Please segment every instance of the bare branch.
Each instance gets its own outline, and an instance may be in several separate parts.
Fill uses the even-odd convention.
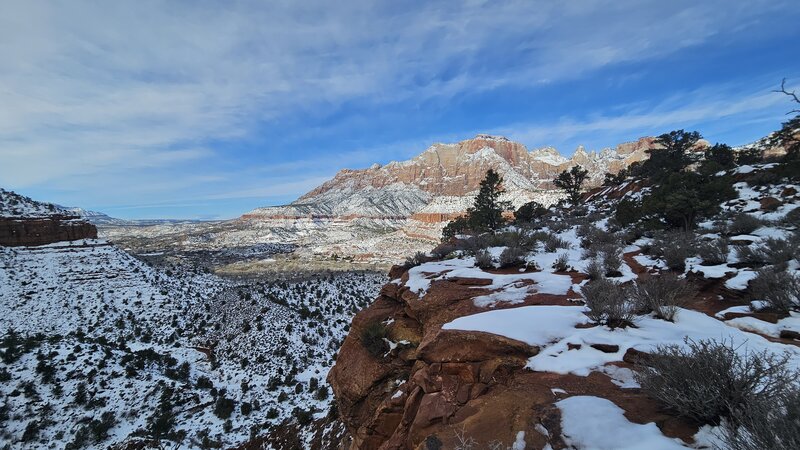
[[[787,91],[785,87],[786,78],[782,78],[781,87],[779,90],[773,90],[773,92],[782,93],[792,98],[793,102],[800,103],[800,99],[795,91]],[[796,109],[789,112],[788,114],[796,113],[800,113],[800,109]]]

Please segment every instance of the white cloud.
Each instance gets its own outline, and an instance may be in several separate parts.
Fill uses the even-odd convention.
[[[725,34],[728,29],[746,30],[754,37],[753,23],[776,9],[799,8],[796,2],[753,0],[733,5],[729,2],[588,0],[565,2],[518,0],[490,2],[398,2],[345,1],[336,3],[317,1],[162,2],[158,1],[112,2],[81,0],[67,2],[4,1],[0,29],[0,184],[13,187],[50,186],[63,190],[75,183],[125,196],[135,184],[160,185],[185,172],[189,181],[203,183],[204,177],[229,178],[234,193],[248,190],[227,167],[220,167],[227,156],[208,142],[249,136],[264,121],[278,121],[295,114],[326,115],[340,105],[355,102],[386,105],[411,99],[420,102],[512,85],[524,86],[578,77],[609,65],[656,58]],[[615,127],[614,118],[598,118],[593,126]],[[697,107],[695,117],[714,112]]]

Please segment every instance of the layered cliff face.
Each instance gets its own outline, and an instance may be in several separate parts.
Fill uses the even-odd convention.
[[[560,198],[553,190],[552,181],[559,172],[578,164],[589,170],[589,185],[595,186],[601,183],[606,172],[615,173],[635,162],[647,158],[646,150],[653,146],[653,138],[643,138],[638,141],[619,145],[614,149],[588,153],[581,146],[570,159],[562,157],[554,148],[544,148],[530,151],[522,144],[497,136],[479,135],[474,138],[454,144],[435,144],[413,159],[360,170],[343,169],[332,179],[286,206],[257,209],[245,215],[247,219],[267,218],[304,217],[326,218],[331,217],[406,218],[413,216],[423,221],[447,220],[455,214],[463,212],[469,205],[487,171],[493,169],[503,175],[508,198],[517,207],[530,200],[536,200],[549,204]]]
[[[564,195],[552,187],[552,180],[562,171],[578,164],[589,170],[589,186],[599,185],[607,172],[615,173],[635,162],[647,158],[646,150],[653,146],[653,138],[645,138],[598,152],[587,152],[580,147],[571,158],[563,158],[553,147],[529,151],[525,146],[502,137],[479,135],[474,138],[453,144],[435,144],[413,159],[360,170],[342,169],[335,177],[288,205],[256,209],[242,216],[236,226],[241,229],[271,235],[278,234],[303,249],[310,248],[314,255],[345,255],[359,260],[398,262],[417,251],[426,251],[440,238],[442,227],[450,220],[464,213],[471,205],[487,170],[492,169],[503,175],[506,192],[503,199],[510,201],[515,208],[534,200],[546,205],[556,203]]]
[[[55,242],[97,238],[97,231],[96,227],[67,210],[52,204],[37,202],[27,197],[0,188],[0,246],[35,246],[49,244]]]

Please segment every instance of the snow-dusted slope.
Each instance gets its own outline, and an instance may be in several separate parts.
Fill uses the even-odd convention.
[[[59,206],[49,203],[38,202],[28,197],[0,188],[0,217],[13,218],[35,218],[46,217],[58,214],[63,215],[73,215],[67,210]]]
[[[345,273],[322,278],[314,282],[255,283],[240,285],[186,266],[153,267],[102,240],[82,240],[35,247],[0,247],[0,379],[0,411],[5,418],[0,427],[0,447],[35,449],[65,448],[106,448],[112,444],[158,438],[187,449],[217,443],[227,448],[245,441],[261,434],[294,415],[326,416],[331,403],[324,377],[353,312],[375,296],[385,277],[378,274]],[[310,427],[298,438],[309,439],[314,430]]]

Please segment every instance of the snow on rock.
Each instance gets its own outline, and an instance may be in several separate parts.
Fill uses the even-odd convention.
[[[555,403],[561,411],[562,420],[562,434],[566,443],[573,448],[581,450],[636,450],[640,449],[657,450],[663,450],[684,449],[688,447],[679,440],[669,438],[663,435],[655,423],[640,424],[632,423],[625,418],[623,410],[607,399],[590,396],[573,396]]]
[[[475,258],[466,258],[424,263],[409,270],[405,285],[422,299],[433,281],[461,278],[484,279],[492,281],[489,285],[476,287],[476,289],[485,289],[498,291],[490,295],[476,298],[475,301],[477,306],[489,306],[502,302],[518,303],[527,295],[538,293],[558,295],[565,295],[572,286],[571,278],[566,275],[559,275],[543,272],[535,272],[512,274],[495,274],[486,272],[475,266]],[[534,284],[524,284],[531,281]]]
[[[725,287],[730,289],[739,290],[743,290],[747,289],[748,283],[757,276],[756,272],[752,270],[739,270],[735,276],[725,281]]]
[[[673,323],[648,316],[637,317],[634,327],[611,329],[603,325],[587,328],[575,328],[576,325],[589,323],[582,306],[558,306],[537,305],[504,310],[495,310],[458,318],[442,328],[493,333],[541,347],[540,352],[529,360],[527,367],[532,370],[565,374],[570,373],[583,376],[610,362],[621,361],[626,351],[631,348],[649,353],[661,345],[686,345],[685,339],[728,341],[741,351],[766,351],[777,354],[789,351],[792,366],[800,368],[800,349],[769,341],[760,336],[742,331],[721,321],[696,311],[680,309]],[[592,344],[603,344],[618,345],[619,349],[616,353],[606,353],[591,347]]]
[[[542,305],[489,311],[473,315],[460,317],[446,324],[441,328],[450,330],[481,331],[501,335],[536,346],[543,346],[562,338],[564,333],[574,329],[576,325],[588,323],[583,307],[571,307]]]

